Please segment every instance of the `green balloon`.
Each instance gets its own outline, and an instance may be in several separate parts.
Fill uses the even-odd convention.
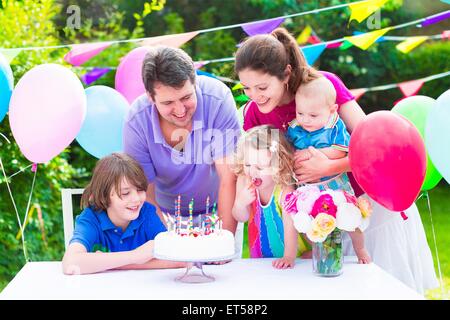
[[[417,128],[423,140],[425,133],[425,126],[428,114],[435,103],[435,99],[425,96],[418,95],[405,98],[396,104],[392,110],[394,112],[408,119]],[[435,167],[431,160],[427,150],[427,164],[426,175],[421,190],[426,191],[434,188],[442,178],[442,176]]]

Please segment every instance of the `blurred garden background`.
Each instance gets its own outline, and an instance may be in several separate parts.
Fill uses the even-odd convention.
[[[272,0],[156,0],[150,1],[100,0],[0,0],[0,49],[50,46],[116,40],[132,39],[174,34],[272,18],[350,2],[333,0],[319,1]],[[400,52],[396,47],[399,42],[385,41],[375,44],[365,51],[355,47],[325,50],[313,64],[319,69],[336,73],[350,89],[367,88],[419,79],[450,71],[450,44],[444,36],[423,43],[409,53]],[[97,159],[87,152],[75,141],[50,162],[39,166],[30,208],[30,216],[25,230],[27,254],[31,261],[60,260],[64,252],[64,240],[61,201],[61,188],[83,188],[90,178],[90,173]],[[104,85],[114,88],[115,71],[121,60],[137,43],[124,42],[114,44],[82,65],[77,67],[66,62],[63,57],[70,51],[69,47],[32,50],[18,50],[10,63],[16,83],[27,71],[39,64],[54,63],[66,66],[81,77],[94,68],[110,68],[109,72],[90,85]],[[311,30],[303,40],[299,39],[301,45],[341,38],[359,32],[369,32],[367,23],[349,22],[350,12],[348,8],[289,18],[282,24],[297,38],[306,28]],[[4,176],[0,173],[0,292],[25,263],[17,219]],[[0,154],[21,219],[25,216],[33,177],[29,161],[23,156],[15,142],[6,116],[0,124]],[[450,187],[443,179],[436,187],[428,192],[441,269],[445,285],[443,298],[440,289],[429,291],[427,297],[433,299],[450,298]],[[237,27],[199,34],[182,46],[196,61],[202,61],[233,57],[237,44],[247,36],[241,28]],[[443,1],[389,0],[379,14],[380,27],[394,26],[448,10],[450,6]],[[389,110],[405,95],[398,87],[392,89],[366,92],[357,100],[367,114],[377,110]],[[450,28],[450,19],[422,28],[414,26],[392,31],[389,36],[440,35]],[[237,78],[233,71],[233,61],[207,63],[199,70],[225,79],[230,88],[235,87]],[[450,76],[423,83],[418,94],[436,98],[450,87]],[[430,214],[425,196],[417,200],[437,270],[436,253]],[[78,28],[68,24],[76,8],[80,14]],[[245,101],[240,90],[233,90],[239,108]]]

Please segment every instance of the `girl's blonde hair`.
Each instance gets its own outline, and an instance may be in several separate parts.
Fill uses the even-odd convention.
[[[120,196],[120,187],[123,177],[132,185],[138,189],[146,191],[148,183],[144,172],[139,163],[125,153],[113,153],[98,161],[94,169],[92,179],[86,187],[81,198],[81,208],[89,207],[93,207],[95,211],[106,211],[110,204],[111,192],[114,190]]]
[[[285,137],[283,132],[273,126],[267,125],[262,125],[253,128],[244,133],[240,138],[237,144],[237,149],[234,155],[233,164],[231,167],[235,174],[240,175],[244,174],[245,153],[251,152],[250,147],[259,150],[267,150],[271,155],[271,166],[276,169],[273,178],[276,184],[289,185],[294,184],[293,158],[292,160],[293,149],[291,145]]]

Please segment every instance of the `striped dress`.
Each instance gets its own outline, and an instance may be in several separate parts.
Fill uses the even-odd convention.
[[[282,210],[280,202],[281,192],[281,188],[278,184],[274,189],[273,193],[268,204],[262,206],[258,191],[257,194],[257,199],[252,205],[251,211],[248,223],[248,237],[250,256],[252,258],[267,258],[274,257],[278,258],[283,257],[284,251],[284,231],[282,215]],[[298,241],[298,256],[305,251],[308,250],[307,243],[303,241],[299,234]]]

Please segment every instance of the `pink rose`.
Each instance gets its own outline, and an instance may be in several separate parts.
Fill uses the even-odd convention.
[[[350,203],[356,206],[357,206],[357,200],[355,196],[345,191],[343,191],[343,192],[348,203]]]
[[[332,196],[329,194],[322,194],[315,202],[311,211],[310,215],[314,218],[320,213],[325,213],[332,216],[332,217],[336,218],[337,206],[334,204]]]
[[[295,193],[293,192],[287,194],[284,201],[282,206],[284,211],[285,212],[289,214],[294,215],[298,212],[296,202],[297,204],[297,197]]]

